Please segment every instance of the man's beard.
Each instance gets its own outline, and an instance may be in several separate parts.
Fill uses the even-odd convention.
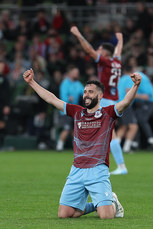
[[[83,99],[84,105],[87,109],[91,109],[95,107],[98,103],[98,94],[96,97],[92,99],[88,97],[86,97]],[[86,99],[90,99],[91,101],[92,102],[88,105],[85,104],[85,101]]]

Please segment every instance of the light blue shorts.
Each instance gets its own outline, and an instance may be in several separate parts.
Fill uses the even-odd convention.
[[[64,187],[61,196],[60,201],[60,205],[64,205],[73,207],[82,211],[85,209],[85,206],[87,202],[88,196],[90,194],[93,203],[95,207],[97,207],[107,205],[111,205],[113,200],[111,184],[109,179],[110,175],[109,172],[109,168],[104,164],[102,164],[92,168],[77,168],[74,166],[72,166],[71,170]]]
[[[114,105],[118,102],[113,100],[102,98],[100,102],[100,106],[102,107],[106,107],[112,105]]]

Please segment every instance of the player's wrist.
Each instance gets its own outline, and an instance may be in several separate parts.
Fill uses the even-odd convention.
[[[31,86],[36,82],[34,81],[36,80],[32,79],[28,82],[29,86]]]

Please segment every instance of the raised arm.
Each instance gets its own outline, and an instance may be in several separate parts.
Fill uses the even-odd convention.
[[[133,79],[134,85],[132,87],[125,96],[123,100],[116,104],[116,108],[119,114],[120,114],[131,104],[134,99],[135,99],[138,88],[141,82],[141,78],[142,78],[140,74],[138,73],[133,73],[131,76],[132,81]]]
[[[123,44],[123,37],[122,33],[117,33],[115,34],[118,41],[117,46],[116,44],[115,50],[113,56],[119,56],[120,57],[122,52]]]
[[[82,35],[76,26],[72,26],[70,31],[76,36],[85,52],[89,54],[92,58],[96,60],[98,55],[98,54],[88,42]]]
[[[63,111],[64,103],[63,101],[59,99],[52,93],[40,86],[34,79],[34,73],[32,69],[25,71],[23,75],[24,80],[30,85],[28,86],[31,86],[42,99],[48,103],[53,105],[54,106],[58,109],[62,111]]]

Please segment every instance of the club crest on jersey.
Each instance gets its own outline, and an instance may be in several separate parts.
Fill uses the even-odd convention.
[[[81,126],[81,122],[78,122],[78,127],[80,130]]]
[[[99,109],[97,112],[96,110],[94,117],[96,118],[100,118],[102,115],[101,111]]]
[[[111,95],[115,96],[116,94],[116,88],[112,87],[110,90]]]

